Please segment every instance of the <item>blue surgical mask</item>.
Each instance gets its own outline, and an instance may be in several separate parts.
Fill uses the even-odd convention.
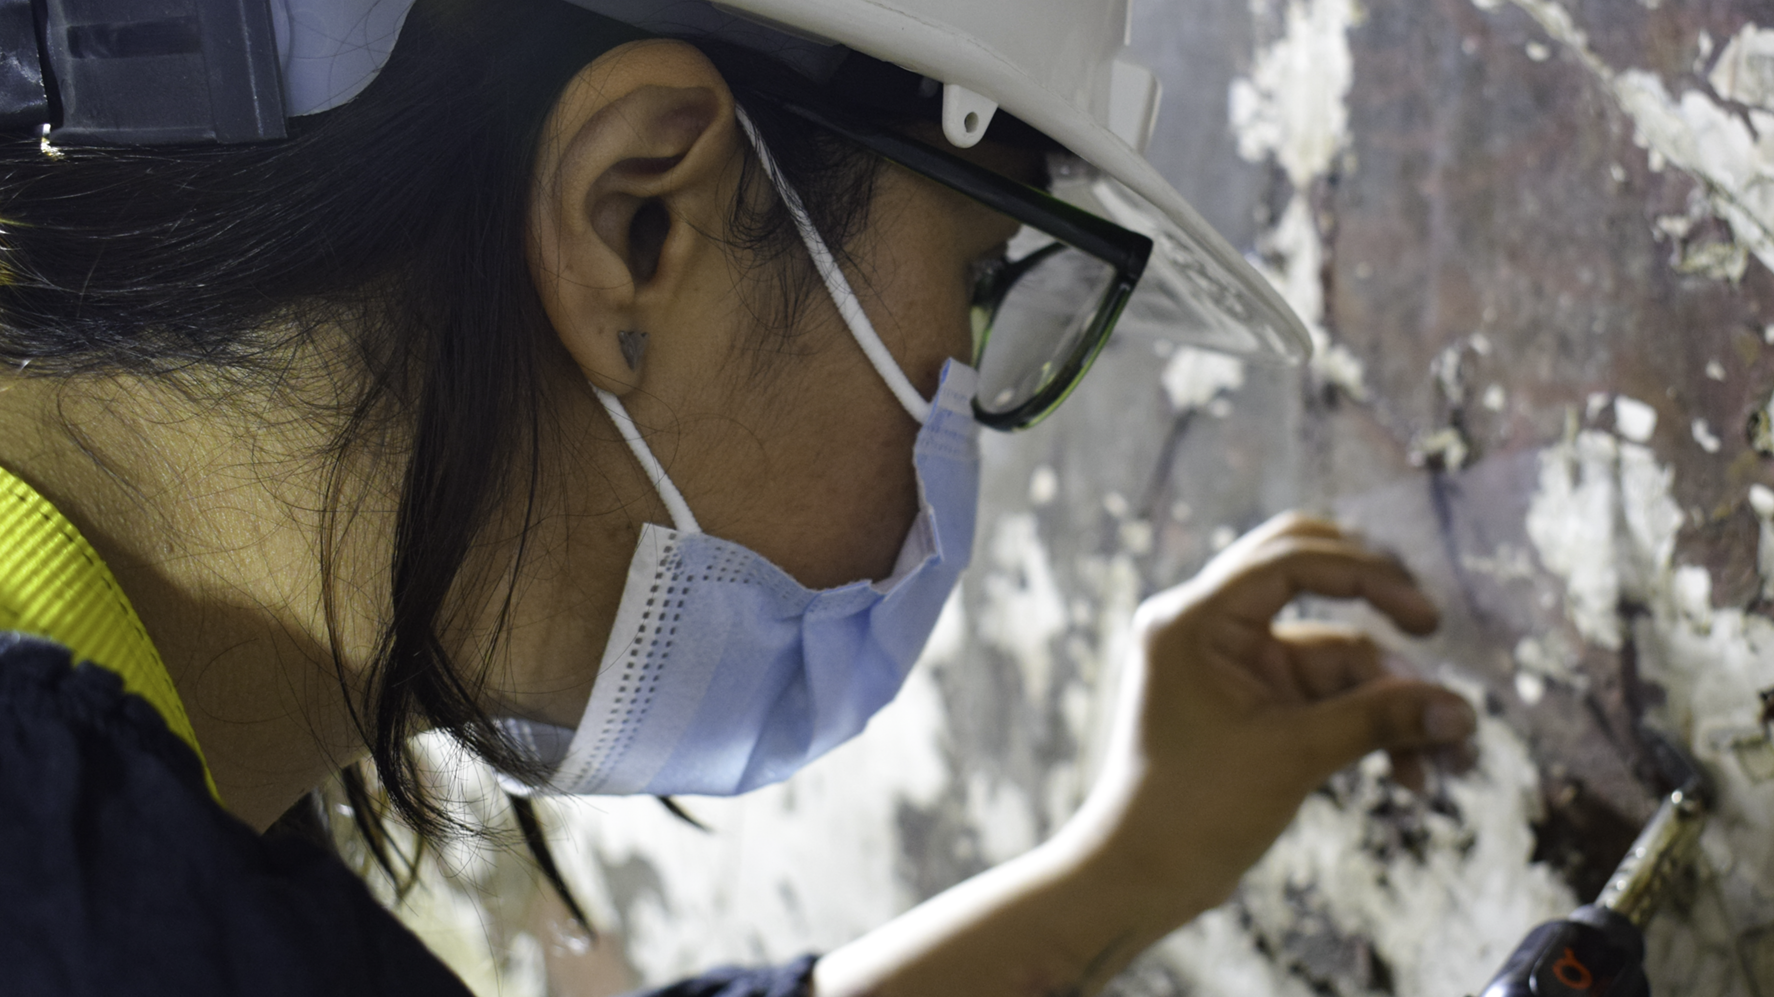
[[[597,394],[670,510],[675,529],[645,524],[628,572],[626,585],[586,711],[576,731],[517,719],[500,721],[507,733],[551,773],[544,783],[524,790],[544,794],[738,794],[781,780],[856,734],[898,693],[970,557],[979,495],[978,427],[971,408],[978,376],[972,368],[951,360],[944,367],[936,397],[928,402],[917,393],[877,336],[837,264],[742,111],[739,120],[788,208],[828,289],[856,339],[911,415],[923,424],[912,451],[921,504],[890,577],[822,590],[808,589],[757,551],[701,532],[690,510],[615,396]]]

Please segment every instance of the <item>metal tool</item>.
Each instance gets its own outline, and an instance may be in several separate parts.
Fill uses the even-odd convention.
[[[1675,789],[1665,798],[1594,902],[1578,908],[1568,919],[1544,923],[1531,931],[1485,990],[1481,997],[1649,997],[1649,986],[1643,971],[1645,948],[1642,930],[1664,897],[1672,880],[1694,857],[1697,841],[1714,800],[1712,782],[1696,762],[1671,741],[1647,729],[1644,733],[1658,767]]]

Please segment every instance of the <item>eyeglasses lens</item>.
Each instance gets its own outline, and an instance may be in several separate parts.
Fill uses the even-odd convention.
[[[1090,255],[1058,244],[1012,259],[996,279],[1012,283],[993,288],[1000,296],[993,312],[990,300],[977,303],[975,316],[976,336],[982,342],[978,360],[980,379],[976,401],[988,413],[1007,413],[1025,404],[1055,381],[1078,355],[1091,347],[1084,339],[1090,333],[1116,276],[1114,267]],[[1020,238],[1012,243],[1013,249],[1028,243]]]

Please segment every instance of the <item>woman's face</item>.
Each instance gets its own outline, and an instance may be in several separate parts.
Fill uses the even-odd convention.
[[[765,377],[753,377],[753,364],[740,361],[712,393],[690,401],[682,415],[698,425],[696,451],[703,459],[673,474],[705,531],[755,548],[809,587],[822,588],[888,575],[918,508],[912,449],[919,428],[868,361],[822,286],[815,284],[801,327],[782,355],[765,358]],[[889,163],[882,168],[866,225],[851,248],[854,262],[845,272],[878,334],[921,396],[933,398],[945,361],[971,362],[972,340],[969,312],[973,274],[980,262],[1001,253],[1017,223],[950,189]],[[968,151],[969,158],[1020,177],[1032,177],[1042,166],[1037,155],[990,146]]]
[[[737,198],[777,198],[759,172],[744,170],[748,148],[724,83],[693,47],[648,41],[600,57],[561,97],[542,144],[532,225],[532,268],[546,311],[577,369],[567,369],[558,420],[571,444],[552,455],[561,511],[536,531],[507,646],[509,673],[495,680],[507,708],[554,723],[576,724],[609,632],[642,524],[672,525],[663,504],[581,379],[617,394],[705,532],[750,547],[811,588],[888,576],[919,506],[912,450],[919,429],[869,362],[817,279],[789,334],[769,327],[772,260],[749,268],[723,235]],[[848,248],[845,273],[881,339],[917,390],[931,398],[947,359],[971,360],[970,297],[976,264],[1001,252],[1017,225],[971,199],[896,166],[882,165],[861,231]],[[1044,171],[1040,155],[984,144],[961,155],[1018,179],[1037,181]],[[646,332],[647,353],[631,371],[617,348],[619,331]],[[933,126],[912,133],[933,144],[946,144]]]

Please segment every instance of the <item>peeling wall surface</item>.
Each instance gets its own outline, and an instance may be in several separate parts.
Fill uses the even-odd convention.
[[[1477,765],[1419,798],[1390,783],[1375,758],[1319,791],[1231,901],[1160,944],[1113,986],[1116,994],[1432,995],[1476,993],[1528,928],[1591,898],[1656,804],[1653,770],[1636,726],[1645,720],[1683,740],[1720,778],[1722,805],[1702,844],[1706,862],[1650,927],[1649,973],[1657,994],[1774,996],[1774,761],[1757,692],[1774,684],[1774,21],[1763,0],[1145,0],[1136,5],[1135,48],[1165,82],[1153,160],[1234,244],[1249,251],[1310,326],[1320,349],[1309,370],[1266,367],[1133,336],[1117,339],[1070,402],[1034,432],[987,438],[987,479],[976,563],[901,697],[857,739],[787,783],[735,800],[684,800],[713,833],[698,832],[646,798],[545,804],[564,869],[604,936],[590,946],[511,854],[465,848],[407,904],[407,916],[487,994],[607,994],[730,961],[779,960],[840,945],[918,901],[1045,838],[1074,810],[1088,784],[1128,617],[1140,598],[1186,577],[1237,534],[1288,506],[1330,512],[1401,555],[1445,605],[1445,626],[1430,642],[1390,641],[1398,667],[1445,680],[1483,706]],[[1349,608],[1312,603],[1301,614],[1351,616]]]

